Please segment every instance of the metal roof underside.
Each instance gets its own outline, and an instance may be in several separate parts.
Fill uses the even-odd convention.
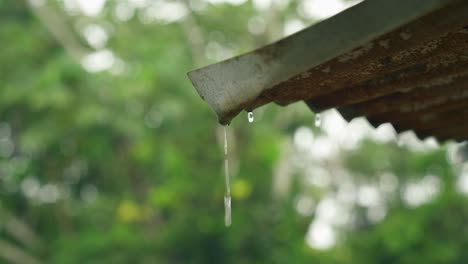
[[[277,42],[241,56],[191,72],[189,76],[199,93],[217,113],[221,123],[226,124],[242,110],[252,110],[271,101],[283,105],[304,100],[313,111],[318,112],[335,107],[348,121],[364,115],[374,127],[389,121],[398,132],[413,130],[421,139],[432,135],[441,141],[451,139],[459,141],[468,139],[468,1],[434,0],[415,1],[399,0],[367,0],[333,17]]]

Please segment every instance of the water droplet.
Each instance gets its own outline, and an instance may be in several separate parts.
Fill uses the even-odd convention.
[[[231,224],[231,200],[230,181],[229,168],[228,151],[227,130],[227,126],[225,126],[224,129],[224,157],[225,187],[226,188],[225,193],[224,199],[225,213],[225,226],[230,226]]]
[[[249,111],[247,117],[248,115],[248,119],[249,123],[252,123],[254,120],[253,112]]]
[[[316,114],[315,115],[315,125],[316,127],[320,127],[321,125],[322,120],[321,115],[322,114],[318,113]]]

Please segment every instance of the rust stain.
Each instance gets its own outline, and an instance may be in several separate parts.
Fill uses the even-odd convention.
[[[331,60],[306,71],[260,94],[255,100],[244,105],[244,109],[249,110],[271,102],[285,105],[298,101],[306,101],[312,110],[320,111],[336,107],[347,120],[364,115],[375,126],[389,122],[399,131],[412,130],[420,137],[434,136],[440,140],[454,139],[459,140],[468,140],[468,84],[468,1],[460,1],[424,16],[400,28],[378,37],[364,45],[342,54]],[[278,43],[259,55],[266,57],[277,57],[283,51]]]

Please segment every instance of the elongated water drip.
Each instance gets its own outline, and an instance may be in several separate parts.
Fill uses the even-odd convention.
[[[230,226],[232,222],[231,213],[231,196],[226,195],[224,198],[225,213],[225,217],[224,219],[226,228]]]
[[[314,122],[316,127],[320,127],[321,125],[322,120],[321,115],[320,113],[316,113],[315,116],[315,122]]]
[[[252,123],[254,120],[253,112],[249,111],[247,117],[248,115],[248,119],[249,123]]]
[[[231,200],[230,181],[229,168],[228,153],[227,132],[227,126],[224,126],[224,158],[225,180],[225,189],[226,187],[224,199],[225,215],[225,226],[230,226],[232,221],[231,218]]]

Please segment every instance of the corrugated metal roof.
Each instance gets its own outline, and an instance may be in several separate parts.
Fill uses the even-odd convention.
[[[285,105],[301,100],[305,101],[313,111],[318,112],[335,107],[348,120],[364,115],[375,126],[388,122],[392,124],[398,132],[412,130],[420,137],[434,136],[440,140],[452,139],[459,140],[468,140],[468,1],[434,1],[434,5],[422,7],[430,1],[406,1],[419,3],[413,6],[405,6],[405,1],[393,1],[395,5],[409,9],[413,8],[414,12],[406,17],[399,17],[397,13],[384,19],[400,20],[401,24],[395,23],[380,32],[376,29],[357,30],[354,48],[345,45],[339,49],[340,39],[330,39],[330,45],[335,47],[328,59],[312,63],[310,68],[290,66],[296,61],[300,64],[302,58],[295,55],[293,60],[288,60],[287,55],[276,52],[277,49],[292,48],[297,46],[287,44],[294,41],[305,41],[302,36],[293,36],[291,40],[281,41],[243,56],[233,59],[239,61],[250,55],[261,55],[264,63],[266,54],[270,57],[277,70],[285,69],[290,76],[281,80],[271,81],[253,96],[247,97],[234,107],[218,110],[214,107],[223,122],[223,114],[227,121],[241,109],[250,110],[272,101]],[[326,22],[333,34],[349,35],[334,24],[332,20],[349,19],[351,26],[343,29],[352,30],[353,22],[363,16],[371,23],[380,23],[379,16],[392,11],[388,8],[379,8],[379,1],[365,1],[366,6],[348,10]],[[239,63],[231,60],[221,63],[218,67],[227,69],[227,64]],[[208,74],[219,74],[211,68],[208,73],[202,69],[205,77],[214,78]],[[304,52],[304,59],[309,58],[307,54],[320,51],[309,50]],[[204,95],[199,83],[193,81],[199,92]],[[317,35],[313,30],[318,24],[305,31]],[[228,92],[229,97],[235,96],[235,89]],[[264,70],[266,75],[276,73]],[[262,63],[257,67],[265,67]]]

